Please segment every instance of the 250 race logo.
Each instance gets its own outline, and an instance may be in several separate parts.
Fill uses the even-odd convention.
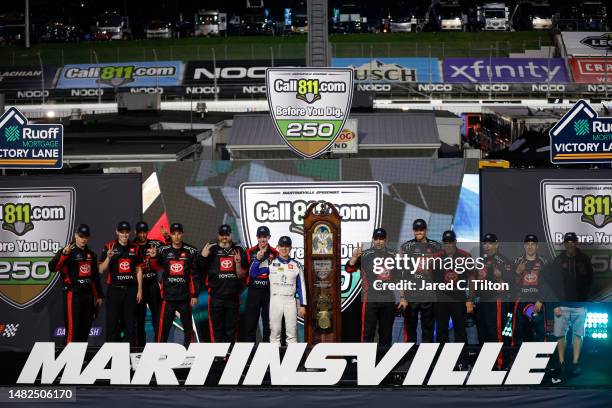
[[[19,281],[24,281],[29,280],[38,281],[44,283],[48,280],[51,274],[48,268],[48,262],[44,261],[14,261],[14,262],[3,260],[0,263],[0,281],[6,281],[10,280]]]

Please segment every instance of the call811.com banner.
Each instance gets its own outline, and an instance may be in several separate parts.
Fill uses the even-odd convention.
[[[79,176],[24,176],[0,178],[0,351],[29,351],[36,342],[63,342],[65,331],[63,306],[64,298],[63,288],[59,273],[49,270],[48,263],[56,252],[72,240],[76,226],[83,223],[89,224],[92,233],[88,246],[99,256],[104,243],[115,238],[114,232],[117,222],[123,219],[133,223],[141,218],[141,186],[140,175],[83,175]],[[90,344],[99,346],[105,339],[104,316],[104,307],[90,330]]]
[[[430,238],[440,240],[443,232],[452,226],[461,241],[477,241],[479,233],[479,193],[477,167],[478,162],[460,159],[445,160],[443,166],[437,160],[423,159],[406,160],[396,159],[354,159],[305,161],[300,160],[179,163],[159,165],[148,169],[143,175],[143,180],[155,180],[159,184],[157,192],[151,199],[144,216],[150,225],[159,225],[164,216],[168,222],[182,222],[185,228],[185,240],[201,249],[204,243],[216,240],[218,225],[226,223],[233,228],[233,239],[248,247],[257,244],[256,231],[258,226],[267,225],[271,232],[271,243],[274,247],[282,235],[291,236],[293,243],[293,256],[303,263],[303,217],[309,203],[326,200],[336,205],[342,217],[342,265],[349,259],[357,243],[370,242],[374,228],[381,226],[387,229],[389,242],[403,242],[413,238],[412,226],[414,219],[421,218],[428,221]],[[358,273],[342,272],[343,341],[358,341],[360,334],[360,299],[361,281]],[[201,342],[208,338],[207,294],[203,290],[194,314]],[[174,329],[174,340],[180,342],[181,331]]]

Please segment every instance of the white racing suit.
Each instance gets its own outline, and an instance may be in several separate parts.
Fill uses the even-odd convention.
[[[301,264],[292,258],[284,259],[279,256],[272,259],[267,259],[261,262],[255,258],[251,265],[249,273],[252,277],[268,273],[270,288],[270,305],[269,309],[270,317],[270,342],[276,344],[281,344],[281,330],[283,317],[285,318],[286,338],[286,343],[293,343],[297,342],[297,310],[295,298],[296,292],[301,306],[306,306],[306,291],[303,268]]]

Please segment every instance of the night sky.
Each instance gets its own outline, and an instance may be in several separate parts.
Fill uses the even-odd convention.
[[[69,17],[76,22],[88,19],[106,11],[117,11],[135,21],[141,21],[153,18],[176,19],[180,13],[187,15],[192,15],[199,9],[219,9],[226,12],[239,14],[246,9],[246,0],[104,0],[30,0],[31,15],[34,20],[60,16]],[[417,7],[426,9],[431,0],[379,0],[375,1],[357,0],[329,0],[330,7],[338,7],[342,4],[355,4],[360,6],[363,14],[373,17],[380,15],[383,10],[400,10],[413,9]],[[300,3],[305,4],[307,0],[264,0],[265,7],[269,9],[273,15],[280,16],[285,7],[294,7]],[[24,0],[5,1],[0,1],[0,14],[10,12],[24,12]],[[549,0],[557,8],[564,8],[564,5],[577,2],[579,0]],[[483,1],[465,0],[459,0],[460,5],[467,9]],[[510,6],[514,5],[515,0],[505,2]]]

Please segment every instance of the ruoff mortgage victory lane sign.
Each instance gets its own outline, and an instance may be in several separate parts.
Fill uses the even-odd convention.
[[[27,119],[17,108],[10,108],[0,118],[0,168],[15,168],[19,169],[38,168],[61,169],[63,162],[63,125],[57,124],[29,124]]]
[[[593,163],[612,162],[612,117],[598,117],[597,112],[590,107],[585,101],[581,100],[574,105],[549,132],[551,143],[551,163],[555,164],[572,163]]]
[[[278,133],[293,151],[305,158],[314,158],[324,153],[330,148],[341,131],[349,114],[352,100],[353,84],[353,70],[349,68],[329,68],[325,69],[293,68],[268,68],[266,72],[266,83],[269,108]]]

